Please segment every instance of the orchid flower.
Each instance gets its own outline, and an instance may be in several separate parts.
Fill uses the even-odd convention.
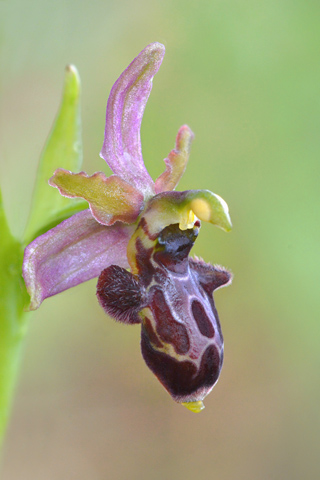
[[[189,253],[198,235],[201,221],[209,222],[227,231],[232,228],[227,205],[221,197],[207,190],[174,191],[185,170],[194,133],[186,124],[178,130],[175,147],[165,160],[165,171],[154,182],[146,170],[141,153],[140,128],[145,106],[152,87],[152,81],[162,62],[165,51],[164,46],[158,43],[151,43],[139,54],[121,75],[112,88],[107,104],[104,142],[100,155],[106,161],[113,173],[109,178],[101,171],[88,176],[85,172],[73,173],[59,167],[49,181],[50,185],[57,188],[62,196],[69,198],[82,198],[90,207],[75,214],[31,242],[25,250],[23,269],[24,280],[31,299],[30,310],[38,308],[44,299],[98,276],[97,295],[100,304],[107,314],[124,323],[141,325],[141,344],[142,354],[148,366],[175,400],[196,413],[203,408],[202,400],[212,389],[220,374],[223,358],[223,340],[219,321],[212,294],[215,289],[230,283],[232,274],[222,267],[210,265],[197,258],[189,258]]]

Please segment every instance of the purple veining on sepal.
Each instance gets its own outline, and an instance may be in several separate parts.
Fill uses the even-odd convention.
[[[142,192],[147,197],[154,195],[154,183],[146,169],[143,161],[141,149],[140,130],[144,109],[152,88],[152,80],[161,65],[166,48],[160,43],[152,43],[145,48],[133,61],[121,75],[112,88],[107,104],[105,134],[103,146],[100,155],[107,163],[114,173],[120,176]]]
[[[23,275],[31,301],[29,309],[33,310],[39,307],[44,299],[98,276],[102,270],[112,264],[116,264],[128,269],[128,262],[126,252],[128,242],[136,226],[122,224],[118,222],[110,227],[101,226],[92,216],[90,210],[84,210],[68,219],[39,237],[26,247],[23,265]]]

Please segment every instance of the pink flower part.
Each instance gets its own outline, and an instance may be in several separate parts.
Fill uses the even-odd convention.
[[[154,183],[146,169],[143,160],[141,148],[140,131],[141,123],[146,103],[152,88],[152,81],[162,62],[166,48],[161,43],[152,43],[145,48],[133,61],[121,75],[112,88],[107,105],[104,143],[100,155],[107,163],[113,172],[123,178],[140,191],[148,198],[154,194]]]
[[[129,267],[126,253],[128,242],[133,233],[135,227],[117,222],[114,226],[108,227],[99,224],[92,216],[90,210],[85,210],[64,221],[35,240],[25,249],[23,268],[23,274],[27,289],[31,298],[30,311],[38,308],[44,299],[98,276],[103,269],[112,264],[117,264],[125,268]]]
[[[170,152],[168,156],[164,161],[166,165],[166,170],[158,178],[155,183],[155,193],[157,194],[166,191],[170,191],[175,189],[186,168],[189,157],[191,145],[194,135],[190,128],[186,125],[183,125],[179,130],[176,139],[176,148]]]

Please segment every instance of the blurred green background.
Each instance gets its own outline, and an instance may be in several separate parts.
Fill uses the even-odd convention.
[[[155,81],[142,126],[143,153],[148,169],[154,178],[164,170],[163,159],[173,147],[178,127],[187,122],[196,134],[188,169],[178,189],[207,188],[221,195],[228,202],[234,227],[230,235],[204,224],[193,253],[231,268],[235,276],[233,286],[215,293],[225,338],[225,363],[219,383],[205,402],[206,408],[199,416],[174,403],[144,364],[139,351],[139,327],[125,327],[106,317],[95,300],[95,280],[46,301],[32,317],[1,472],[5,480],[212,479],[320,479],[320,421],[319,222],[319,138],[320,76],[319,59],[320,3],[314,0],[224,1],[154,0],[84,1],[10,0],[0,2],[1,91],[0,181],[10,222],[15,235],[21,235],[28,215],[38,159],[60,102],[65,64],[74,63],[79,69],[83,88],[82,106],[85,171],[108,170],[99,156],[103,140],[105,108],[110,88],[125,67],[150,41],[164,42],[167,54]]]

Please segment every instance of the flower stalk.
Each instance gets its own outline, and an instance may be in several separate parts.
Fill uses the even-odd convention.
[[[2,443],[10,413],[13,394],[20,363],[21,350],[26,331],[26,315],[23,308],[28,304],[29,299],[21,275],[23,256],[23,246],[11,234],[5,217],[0,191],[0,305],[0,446]]]

